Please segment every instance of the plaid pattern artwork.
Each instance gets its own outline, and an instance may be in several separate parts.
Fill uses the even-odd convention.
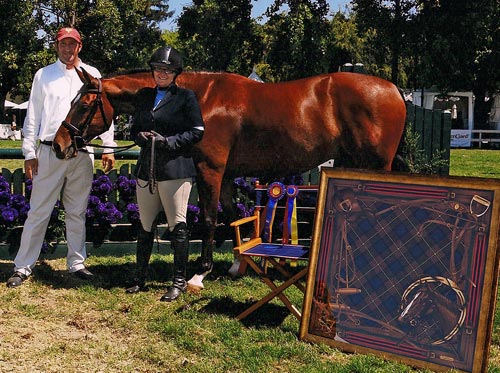
[[[492,191],[473,191],[456,188],[407,186],[399,184],[383,183],[362,184],[358,182],[332,179],[334,192],[327,196],[323,228],[332,238],[323,237],[319,251],[320,262],[325,263],[316,273],[310,332],[340,341],[465,369],[470,368],[470,355],[475,338],[479,316],[477,310],[483,279],[475,269],[484,266],[485,255],[480,255],[487,247],[487,224],[490,220],[490,213],[479,214],[483,207],[474,205],[476,192],[484,201],[492,198]]]

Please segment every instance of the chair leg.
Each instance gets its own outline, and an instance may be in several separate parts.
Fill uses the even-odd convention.
[[[284,283],[279,286],[277,286],[267,277],[256,263],[252,261],[248,261],[248,263],[258,274],[262,276],[262,280],[270,287],[272,291],[260,300],[241,313],[235,318],[238,320],[242,320],[256,310],[276,297],[280,299],[295,317],[300,321],[302,316],[300,311],[293,305],[283,292],[285,290],[292,285],[297,285],[297,282],[305,276],[308,271],[308,267],[306,267],[291,277],[287,279]]]

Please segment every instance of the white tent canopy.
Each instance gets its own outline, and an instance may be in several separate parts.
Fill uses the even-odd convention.
[[[16,105],[12,108],[14,109],[17,109],[26,110],[28,106],[28,101],[26,101],[18,105]]]
[[[4,106],[6,109],[9,108],[13,108],[18,105],[17,104],[8,100],[6,100],[5,99]]]

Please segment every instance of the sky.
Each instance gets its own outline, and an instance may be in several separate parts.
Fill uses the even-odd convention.
[[[161,25],[162,29],[173,30],[176,28],[175,20],[181,13],[184,6],[188,6],[192,4],[192,1],[188,0],[168,0],[169,10],[175,11],[174,15],[172,19],[166,22]],[[256,18],[263,14],[267,8],[274,0],[258,0],[256,1],[252,1],[253,8],[252,9],[252,17]],[[346,4],[350,3],[350,0],[329,0],[328,3],[330,8],[330,12],[336,12],[344,9]]]

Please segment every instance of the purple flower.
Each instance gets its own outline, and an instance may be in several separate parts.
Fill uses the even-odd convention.
[[[187,209],[187,216],[188,224],[191,225],[192,225],[199,222],[199,218],[200,212],[201,211],[199,207],[191,204],[188,204]]]
[[[126,206],[127,213],[128,212],[135,212],[133,213],[137,212],[138,213],[139,211],[138,204],[134,203],[131,203]]]
[[[109,183],[103,183],[99,185],[99,191],[102,195],[106,195],[107,196],[112,190],[112,185]]]
[[[112,202],[100,202],[94,206],[89,205],[87,209],[86,215],[88,223],[101,225],[107,227],[111,224],[115,223],[124,216],[116,207]]]
[[[90,195],[88,201],[88,205],[92,207],[98,206],[101,202],[99,198],[100,197],[98,197],[94,195]]]
[[[8,223],[12,223],[16,220],[19,215],[18,211],[15,209],[10,207],[6,207],[8,208],[3,209],[1,215],[3,220]]]
[[[9,192],[11,191],[9,182],[2,176],[0,176],[0,192]]]
[[[137,204],[135,203],[131,203],[126,206],[127,216],[130,223],[138,223],[140,220],[139,209]]]
[[[32,188],[32,179],[26,179],[25,182],[25,189],[27,192],[31,192]]]
[[[108,194],[113,190],[113,186],[108,176],[106,175],[101,175],[101,176],[94,180],[93,179],[91,193],[97,196],[101,198],[99,199],[105,200],[106,199]]]
[[[114,223],[123,217],[122,213],[120,212],[112,202],[108,202],[104,204],[105,210],[105,219],[111,223]]]
[[[233,179],[233,182],[241,191],[242,192],[248,195],[248,194],[252,193],[254,189],[252,185],[255,183],[255,179],[252,179],[252,182],[250,183],[245,179],[247,178],[240,177]]]
[[[17,225],[23,224],[26,219],[27,213],[29,209],[29,204],[24,196],[10,193],[10,186],[9,189],[0,191],[0,227],[11,227]]]
[[[135,196],[136,186],[136,181],[133,179],[129,179],[124,176],[119,176],[113,187],[119,192],[119,199],[127,203],[132,201]]]

